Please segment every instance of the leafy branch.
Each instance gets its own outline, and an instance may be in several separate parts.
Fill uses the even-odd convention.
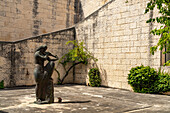
[[[58,78],[58,83],[62,84],[64,80],[68,75],[71,69],[77,65],[79,64],[83,64],[87,65],[92,59],[95,62],[97,62],[98,58],[97,60],[92,54],[92,53],[89,52],[86,47],[85,47],[83,42],[78,43],[78,41],[76,40],[72,41],[68,41],[66,44],[66,45],[71,44],[75,45],[74,46],[74,48],[72,49],[67,53],[59,59],[59,63],[62,64],[62,65],[64,68],[66,72],[63,78],[62,79]],[[66,66],[71,62],[73,64],[67,69],[69,70],[66,70]],[[56,71],[58,72],[57,69]]]
[[[162,25],[161,26],[158,30],[158,28],[156,28],[150,32],[152,33],[150,34],[161,36],[157,44],[157,45],[154,46],[150,48],[150,51],[153,56],[154,54],[154,52],[159,48],[157,47],[161,47],[158,49],[162,51],[165,47],[167,51],[163,52],[165,54],[169,52],[170,52],[170,0],[150,0],[150,1],[147,5],[146,10],[145,8],[145,13],[147,13],[152,10],[154,10],[155,7],[157,7],[157,10],[158,8],[160,14],[162,15],[154,18],[150,18],[150,19],[146,21],[147,23],[156,22]]]

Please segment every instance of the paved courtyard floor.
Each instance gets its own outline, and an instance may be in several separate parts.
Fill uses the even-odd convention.
[[[129,91],[111,88],[99,87],[92,87],[81,85],[61,85],[59,86],[55,86],[55,103],[51,104],[46,104],[38,105],[33,103],[35,100],[35,91],[34,87],[25,88],[27,87],[20,88],[6,89],[0,90],[0,113],[170,113],[170,96],[165,95],[145,94],[136,93]],[[62,103],[58,103],[58,101],[57,97],[61,97],[63,99]]]

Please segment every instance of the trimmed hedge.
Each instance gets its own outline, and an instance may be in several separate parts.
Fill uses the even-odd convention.
[[[88,74],[89,78],[89,85],[93,87],[99,87],[101,85],[101,81],[99,69],[97,68],[94,68],[90,69],[90,70]]]
[[[4,81],[3,79],[0,83],[0,89],[4,89]]]
[[[128,74],[128,82],[132,87],[135,92],[146,93],[157,93],[156,89],[155,91],[155,86],[158,80],[158,75],[155,69],[154,68],[150,68],[149,66],[144,67],[142,64],[142,66],[138,66],[134,68],[133,67],[130,71],[130,74]]]
[[[166,92],[170,91],[170,77],[168,73],[161,72],[161,70],[158,71],[158,72],[153,68],[149,67],[151,66],[146,66],[146,67],[142,65],[140,66],[138,66],[134,68],[131,68],[130,73],[128,75],[128,82],[132,87],[134,91],[134,92],[145,93],[159,93]]]
[[[159,78],[158,82],[156,86],[157,86],[156,89],[157,90],[159,91],[157,92],[166,92],[170,91],[170,75],[167,73],[162,72],[159,70],[158,74]]]

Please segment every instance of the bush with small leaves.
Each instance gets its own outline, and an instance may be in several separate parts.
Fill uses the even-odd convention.
[[[0,83],[0,89],[3,89],[4,87],[4,81],[3,79]]]
[[[90,86],[95,87],[99,87],[101,85],[101,81],[99,69],[97,68],[94,68],[90,69],[90,70],[88,74],[89,78]]]
[[[155,69],[148,66],[144,67],[146,66],[141,65],[131,69],[129,74],[128,75],[128,82],[132,87],[135,92],[144,93],[158,93],[158,91],[156,87],[156,86],[158,82],[158,75]]]
[[[159,79],[157,83],[156,88],[159,92],[166,92],[170,91],[170,75],[169,74],[165,72],[165,74],[162,70],[162,73],[159,69],[158,75]]]

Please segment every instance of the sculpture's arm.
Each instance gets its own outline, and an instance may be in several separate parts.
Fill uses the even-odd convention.
[[[35,56],[37,56],[41,58],[46,60],[48,57],[48,55],[41,55],[38,51],[37,53],[36,51]]]
[[[50,56],[54,57],[56,59],[50,59],[49,57],[47,58],[51,60],[49,61],[55,61],[59,59],[60,58],[56,55],[51,54],[50,52],[46,52],[47,55]]]
[[[50,61],[55,61],[59,59],[57,58],[52,59],[48,57],[47,60]]]

